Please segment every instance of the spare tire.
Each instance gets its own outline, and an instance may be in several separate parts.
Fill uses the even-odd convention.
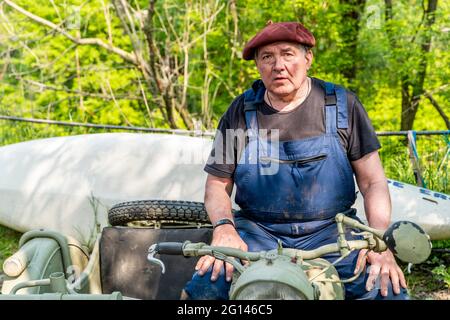
[[[163,227],[167,226],[178,227],[183,227],[192,226],[199,227],[205,225],[211,225],[205,208],[202,202],[167,200],[139,200],[120,203],[115,205],[109,210],[108,215],[109,223],[113,226],[130,226]]]

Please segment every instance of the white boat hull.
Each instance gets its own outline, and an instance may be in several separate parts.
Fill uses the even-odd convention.
[[[392,210],[391,221],[407,220],[415,223],[419,225],[430,235],[431,239],[436,240],[450,239],[450,196],[427,189],[397,181],[388,179],[388,183],[392,204]],[[366,223],[364,211],[363,198],[358,191],[357,199],[354,206],[358,211],[358,216]]]
[[[107,226],[107,212],[113,205],[124,201],[150,199],[159,199],[203,201],[204,185],[206,177],[203,167],[211,149],[211,140],[193,137],[152,134],[109,133],[52,138],[36,140],[0,147],[0,223],[20,231],[41,228],[56,230],[85,242],[90,238],[95,225],[95,206],[97,206],[97,221],[103,226]]]

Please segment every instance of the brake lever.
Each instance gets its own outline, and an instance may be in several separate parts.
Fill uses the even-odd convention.
[[[155,256],[158,252],[157,247],[158,249],[158,245],[156,244],[154,244],[150,246],[148,250],[148,254],[147,259],[151,264],[158,265],[161,267],[162,271],[161,271],[163,275],[165,272],[165,266],[161,259],[155,258]]]

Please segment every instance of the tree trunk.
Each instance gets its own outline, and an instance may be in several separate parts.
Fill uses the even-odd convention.
[[[364,10],[366,0],[340,0],[340,4],[344,7],[342,18],[342,26],[340,34],[342,39],[345,44],[344,51],[343,53],[348,60],[348,62],[341,67],[341,71],[347,80],[348,79],[350,89],[355,91],[356,87],[354,81],[356,77],[358,65],[357,64],[358,59],[357,54],[358,35],[359,33],[361,16]]]
[[[424,12],[425,24],[425,33],[421,38],[421,44],[419,53],[420,57],[418,65],[416,67],[417,72],[412,72],[415,70],[408,70],[402,78],[401,80],[402,100],[401,129],[403,131],[412,130],[415,118],[415,117],[419,107],[420,98],[424,93],[424,83],[426,76],[427,61],[431,46],[431,28],[435,21],[435,14],[437,7],[437,0],[429,0],[428,5]],[[386,20],[388,21],[393,19],[392,10],[392,0],[385,0]],[[398,47],[398,45],[388,27],[388,35],[392,48]],[[415,41],[416,37],[412,38],[411,42]]]
[[[401,112],[401,130],[404,131],[410,130],[412,126],[415,116],[416,112],[411,106],[411,102],[410,85],[409,79],[404,75],[401,80],[401,107],[402,105]]]
[[[401,130],[411,130],[413,127],[414,120],[419,107],[420,97],[424,92],[424,83],[426,76],[426,71],[428,59],[428,53],[430,52],[431,44],[431,28],[435,21],[435,13],[437,6],[437,0],[429,0],[428,7],[425,12],[425,20],[426,32],[422,41],[421,50],[422,58],[419,63],[417,76],[413,80],[412,93],[410,101],[410,107],[412,116],[412,119],[405,119],[405,124],[401,126],[405,128]]]
[[[155,84],[157,95],[162,97],[164,107],[170,127],[174,129],[178,128],[177,122],[175,117],[178,112],[185,125],[188,129],[192,130],[194,126],[191,115],[187,109],[187,105],[186,100],[183,95],[175,88],[178,75],[178,64],[173,57],[169,57],[170,51],[170,46],[167,42],[165,45],[166,53],[159,50],[155,42],[153,30],[153,17],[155,13],[155,6],[156,0],[151,0],[149,3],[147,21],[143,30],[146,38],[149,55],[149,73]],[[166,41],[170,41],[169,34]]]

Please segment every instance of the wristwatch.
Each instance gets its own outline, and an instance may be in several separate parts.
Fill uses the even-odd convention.
[[[230,219],[228,218],[224,218],[219,220],[214,224],[214,229],[219,226],[222,225],[227,224],[231,224],[235,229],[235,225],[234,222]]]

